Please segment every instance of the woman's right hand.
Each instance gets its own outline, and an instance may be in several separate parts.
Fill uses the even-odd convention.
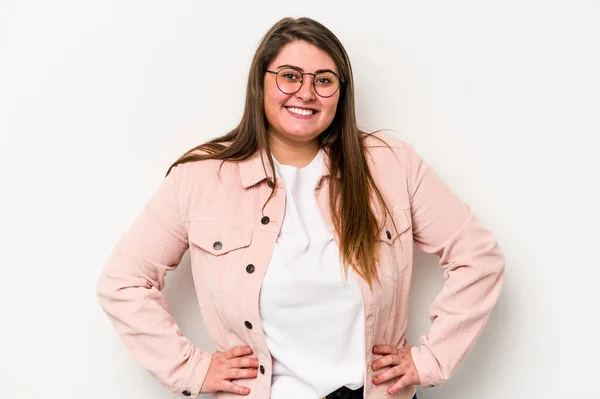
[[[211,393],[219,391],[225,392],[229,392],[241,395],[248,395],[251,389],[230,382],[234,379],[251,378],[257,378],[259,362],[257,358],[245,357],[253,353],[251,348],[247,346],[237,346],[225,352],[217,352],[213,354],[208,370],[200,391],[202,393]]]

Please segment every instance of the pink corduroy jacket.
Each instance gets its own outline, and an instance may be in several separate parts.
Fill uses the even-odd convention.
[[[182,333],[171,315],[162,292],[167,272],[175,269],[189,247],[194,282],[205,326],[217,351],[225,351],[235,346],[249,345],[260,362],[258,378],[234,380],[239,384],[251,388],[249,398],[268,399],[270,395],[272,361],[261,324],[259,312],[259,295],[261,284],[283,221],[286,192],[279,178],[274,196],[262,210],[273,186],[271,169],[263,149],[244,162],[225,162],[219,171],[221,161],[207,160],[179,165],[171,171],[128,231],[118,242],[98,281],[97,294],[102,307],[114,325],[132,356],[161,383],[176,394],[197,397],[211,361],[211,354],[193,345]],[[422,385],[425,389],[444,383],[469,353],[487,321],[500,293],[504,274],[504,257],[493,235],[478,220],[469,207],[458,198],[407,142],[390,136],[377,134],[387,141],[392,150],[372,136],[366,140],[368,162],[375,180],[391,211],[398,230],[378,211],[385,228],[381,230],[380,285],[375,282],[371,292],[365,280],[355,273],[362,294],[365,322],[365,399],[391,398],[411,399],[417,386],[410,386],[390,396],[385,391],[397,378],[374,386],[372,377],[388,368],[371,371],[371,362],[382,355],[371,354],[374,344],[390,344],[398,348],[408,346],[406,339],[409,292],[413,263],[413,242],[425,252],[437,254],[446,281],[430,309],[431,328],[410,351]],[[339,242],[329,211],[328,189],[330,178],[328,156],[324,153],[325,165],[321,179],[315,188],[315,196],[319,209],[335,240]],[[217,392],[215,398],[238,398],[237,394]]]

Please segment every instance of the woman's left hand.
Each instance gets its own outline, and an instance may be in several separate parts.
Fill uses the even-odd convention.
[[[389,345],[375,345],[372,350],[374,354],[378,354],[384,356],[372,362],[371,367],[374,371],[386,366],[393,366],[393,367],[373,377],[373,383],[376,385],[396,377],[400,377],[398,381],[387,389],[388,394],[392,394],[410,385],[416,385],[421,384],[411,355],[410,346],[399,349]]]

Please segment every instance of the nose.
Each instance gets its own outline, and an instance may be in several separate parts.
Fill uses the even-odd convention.
[[[302,99],[303,101],[307,102],[316,98],[316,93],[314,92],[313,81],[314,77],[311,75],[309,75],[304,77],[301,87],[296,94],[297,97]]]

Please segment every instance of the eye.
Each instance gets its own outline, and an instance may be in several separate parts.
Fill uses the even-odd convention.
[[[292,69],[284,69],[279,72],[279,76],[286,81],[291,83],[295,82],[299,82],[302,78],[302,76],[299,72]]]
[[[324,73],[326,74],[321,74],[316,76],[315,80],[315,84],[319,86],[325,87],[332,86],[337,84],[338,80],[336,76],[330,73]]]

